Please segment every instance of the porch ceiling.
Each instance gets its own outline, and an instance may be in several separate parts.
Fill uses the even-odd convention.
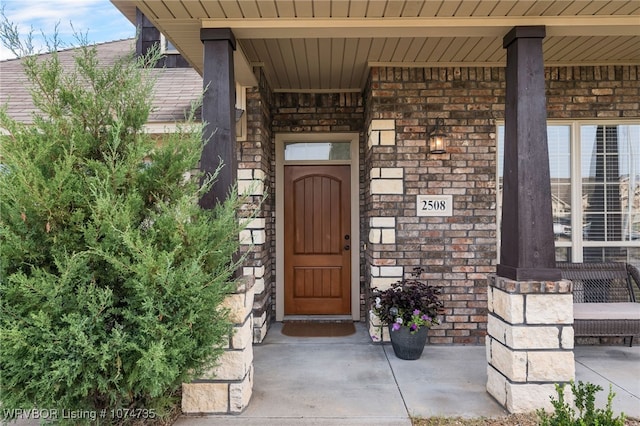
[[[262,66],[274,91],[362,91],[371,65],[409,66],[504,66],[506,57],[501,38],[515,25],[546,25],[547,33],[543,46],[546,65],[595,65],[640,64],[640,2],[636,0],[306,0],[110,0],[122,13],[135,23],[135,8],[139,8],[181,52],[199,73],[203,70],[202,44],[199,38],[200,28],[226,27],[233,30],[241,53],[251,66]]]

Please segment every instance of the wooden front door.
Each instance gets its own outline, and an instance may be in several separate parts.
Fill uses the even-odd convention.
[[[284,248],[284,267],[285,315],[342,315],[351,313],[351,288],[350,284],[351,266],[350,205],[350,165],[307,166],[284,166]]]

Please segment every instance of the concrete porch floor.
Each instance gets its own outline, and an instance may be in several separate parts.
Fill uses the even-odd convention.
[[[484,346],[427,346],[421,358],[415,361],[406,361],[396,358],[390,344],[373,344],[363,324],[356,323],[356,334],[346,337],[324,338],[295,338],[282,335],[280,322],[271,327],[263,344],[254,347],[254,364],[255,370],[253,395],[248,408],[238,416],[181,417],[176,424],[181,426],[222,425],[411,425],[409,416],[427,417],[434,416],[493,417],[507,414],[486,391],[486,358]],[[576,380],[598,384],[606,390],[598,394],[597,407],[604,407],[610,382],[616,395],[612,404],[616,414],[623,412],[628,416],[640,418],[640,346],[577,346],[575,350]]]

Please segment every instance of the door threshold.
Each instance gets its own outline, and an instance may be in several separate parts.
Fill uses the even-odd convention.
[[[354,321],[351,315],[285,315],[283,321],[305,321],[328,322],[354,322]]]

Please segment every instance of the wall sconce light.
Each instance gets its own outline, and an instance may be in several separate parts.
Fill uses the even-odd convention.
[[[447,135],[440,128],[444,126],[444,122],[443,118],[437,118],[435,126],[429,134],[428,146],[429,148],[429,153],[434,154],[439,154],[446,153],[446,139]]]

